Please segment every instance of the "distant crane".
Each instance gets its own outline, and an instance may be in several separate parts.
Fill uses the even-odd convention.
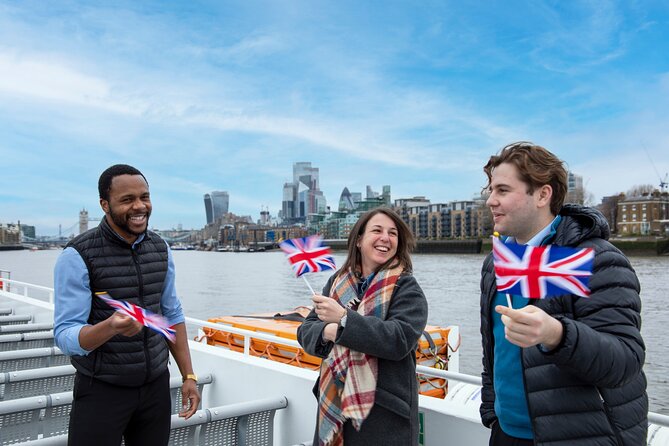
[[[665,173],[665,174],[664,178],[662,178],[653,161],[648,151],[645,146],[646,145],[642,143],[643,148],[647,155],[651,164],[657,175],[660,180],[659,187],[661,192],[665,192],[669,186],[668,177],[669,179],[669,173]]]

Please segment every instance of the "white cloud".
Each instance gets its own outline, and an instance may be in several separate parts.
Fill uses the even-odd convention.
[[[59,62],[51,60],[48,55],[36,55],[32,57],[21,56],[16,52],[2,52],[0,56],[0,91],[14,95],[24,95],[47,100],[62,101],[81,105],[100,104],[108,99],[110,88],[108,84],[100,79],[80,73]]]

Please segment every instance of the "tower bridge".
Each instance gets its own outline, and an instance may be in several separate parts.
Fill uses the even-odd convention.
[[[88,211],[84,208],[79,213],[79,220],[63,229],[63,225],[59,225],[58,234],[34,237],[27,236],[21,232],[20,238],[20,242],[17,246],[23,245],[26,248],[34,247],[43,248],[54,246],[64,247],[73,237],[89,230],[89,222],[99,222],[104,217],[93,217],[89,216]],[[186,244],[193,243],[196,239],[197,230],[184,230],[180,228],[169,230],[160,230],[152,229],[157,233],[170,245],[177,244]]]

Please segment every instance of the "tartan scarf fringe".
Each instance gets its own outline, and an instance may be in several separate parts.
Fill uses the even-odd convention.
[[[350,420],[355,429],[359,430],[374,405],[378,370],[378,358],[335,344],[328,357],[322,361],[320,371],[318,429],[320,446],[343,446],[343,426],[346,420]],[[385,320],[390,302],[396,283],[404,269],[401,265],[390,270],[384,270],[377,273],[361,300],[357,312],[364,316],[375,316]],[[331,288],[331,297],[345,306],[356,298],[357,280],[351,270],[336,277]]]

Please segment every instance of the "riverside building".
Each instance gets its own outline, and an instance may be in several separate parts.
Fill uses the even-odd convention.
[[[640,196],[634,197],[627,197],[618,202],[617,224],[618,234],[622,236],[644,235],[669,236],[669,193],[656,190],[651,193],[644,193]]]

